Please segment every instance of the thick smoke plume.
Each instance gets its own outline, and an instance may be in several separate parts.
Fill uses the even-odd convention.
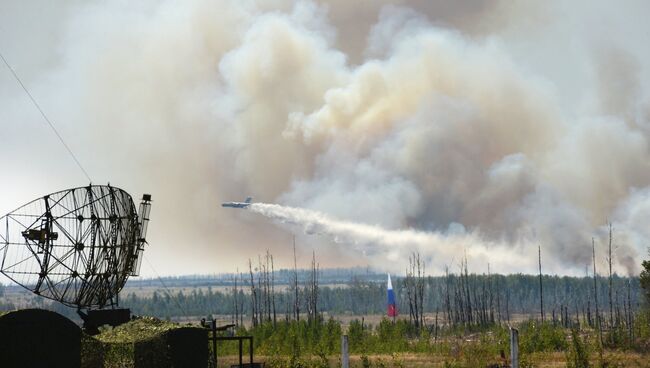
[[[480,269],[484,259],[501,266],[498,272],[533,272],[537,245],[541,243],[546,271],[581,274],[590,259],[591,239],[595,237],[599,262],[603,263],[608,221],[614,223],[615,271],[626,274],[636,272],[650,242],[650,49],[646,45],[650,29],[648,1],[629,1],[614,6],[604,1],[552,1],[533,3],[502,1],[439,2],[414,0],[342,1],[87,1],[59,4],[0,1],[0,47],[97,183],[111,182],[136,195],[149,191],[154,197],[148,256],[161,273],[232,271],[249,257],[268,248],[289,265],[292,235],[257,216],[221,209],[218,203],[253,196],[261,201],[318,211],[301,213],[312,220],[296,220],[339,239],[333,246],[319,236],[298,239],[305,253],[318,246],[321,265],[362,264],[396,268],[413,246],[431,259],[432,273],[465,255]],[[2,180],[0,206],[8,211],[42,194],[67,187],[87,184],[8,74],[0,71],[0,160],[10,180]],[[388,239],[400,239],[396,251]],[[296,209],[282,221],[291,221]]]

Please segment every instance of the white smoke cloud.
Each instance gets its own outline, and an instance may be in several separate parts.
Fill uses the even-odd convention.
[[[271,204],[255,203],[248,207],[253,212],[260,214],[282,224],[297,226],[307,234],[327,236],[342,247],[341,252],[361,254],[372,259],[381,260],[386,270],[401,272],[404,266],[404,259],[408,259],[411,254],[416,252],[421,254],[427,267],[437,270],[455,266],[454,261],[460,263],[463,257],[467,256],[474,268],[484,269],[488,263],[495,269],[513,272],[525,272],[535,265],[529,259],[525,262],[525,252],[534,249],[532,244],[514,246],[510,243],[502,243],[487,241],[475,234],[466,234],[461,225],[451,226],[456,228],[445,234],[412,230],[387,230],[383,227],[338,220],[322,213],[316,211]]]
[[[614,222],[617,272],[636,272],[650,239],[643,223],[650,181],[649,122],[650,50],[645,45],[647,3],[631,1],[612,9],[606,2],[521,4],[507,2],[369,1],[166,1],[65,3],[54,17],[37,17],[44,27],[26,27],[38,5],[6,6],[0,16],[0,45],[98,184],[109,181],[134,193],[150,192],[154,195],[149,256],[163,274],[227,270],[269,247],[280,259],[289,252],[289,235],[258,217],[217,209],[218,202],[250,196],[303,209],[341,230],[320,230],[338,238],[339,245],[320,247],[322,265],[339,265],[340,254],[354,255],[355,243],[365,258],[346,258],[380,267],[394,267],[414,248],[432,261],[434,273],[467,251],[471,263],[488,260],[506,272],[533,272],[536,244],[541,244],[548,269],[563,273],[579,272],[590,259],[591,237],[595,237],[601,252],[606,239],[605,222]],[[37,196],[78,183],[76,169],[51,138],[10,78],[0,72],[0,156],[14,179],[0,183],[0,207],[8,211]],[[309,237],[299,244],[327,244],[325,240]],[[373,242],[400,245],[393,252]]]

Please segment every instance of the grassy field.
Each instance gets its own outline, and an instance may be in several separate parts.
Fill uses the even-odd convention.
[[[505,367],[509,362],[510,343],[508,327],[499,324],[448,327],[436,335],[427,329],[419,329],[406,320],[392,321],[384,318],[373,326],[353,319],[347,325],[334,319],[290,321],[265,322],[253,328],[240,327],[235,334],[241,336],[254,336],[255,362],[265,362],[268,368],[340,368],[341,335],[348,335],[351,367],[365,368],[446,367]],[[516,324],[519,332],[520,367],[650,367],[650,335],[647,329],[647,318],[639,316],[633,340],[627,337],[625,329],[621,328],[604,331],[602,346],[597,331],[587,325],[566,327],[552,321],[527,320]],[[146,316],[115,328],[105,328],[95,339],[105,344],[101,347],[94,343],[88,346],[89,357],[104,356],[104,367],[129,367],[135,356],[133,341],[150,341],[152,336],[163,336],[167,331],[188,326]],[[218,367],[228,367],[238,362],[236,342],[220,342],[217,350],[219,354]],[[157,348],[155,356],[165,356],[168,352],[165,344],[148,344]],[[206,356],[209,343],[201,355],[186,351],[187,356]],[[244,362],[247,362],[248,344],[244,343]],[[205,341],[203,336],[190,345]]]
[[[247,332],[255,335],[257,360],[266,362],[268,367],[287,367],[291,368],[312,367],[340,367],[340,333],[347,333],[350,340],[351,366],[360,368],[417,367],[504,367],[508,362],[510,348],[507,327],[495,325],[482,327],[447,329],[435,339],[428,331],[415,331],[409,327],[408,321],[393,323],[384,319],[372,328],[360,329],[360,323],[352,321],[348,326],[330,321],[320,327],[304,324],[291,323],[286,325],[258,327]],[[650,367],[650,352],[647,348],[648,337],[645,328],[640,325],[645,321],[640,319],[635,340],[626,340],[620,329],[603,332],[603,345],[598,344],[598,332],[586,326],[567,328],[552,322],[541,323],[535,320],[527,320],[516,324],[520,333],[519,347],[521,367]],[[238,363],[231,347],[224,346],[219,349],[225,356],[220,358],[219,367]]]
[[[422,354],[407,353],[391,355],[384,354],[364,356],[350,355],[350,367],[357,368],[375,367],[380,368],[420,368],[473,367],[471,360],[466,359],[460,352],[457,356]],[[604,353],[603,358],[606,367],[636,367],[641,368],[650,367],[650,354],[631,352],[610,351]],[[567,367],[567,358],[564,352],[553,352],[549,353],[532,353],[523,362],[522,367],[554,368]],[[312,364],[305,367],[330,367],[333,368],[340,367],[340,356],[329,356],[325,366],[321,357],[313,357],[307,361]],[[238,363],[238,356],[229,355],[220,357],[217,367],[229,367]],[[276,363],[283,360],[270,356],[259,356],[254,360],[267,363],[267,367],[274,368],[283,366]],[[597,356],[590,360],[590,367],[600,367],[600,361]],[[499,356],[494,356],[494,363],[503,363]],[[249,362],[244,358],[244,363]]]

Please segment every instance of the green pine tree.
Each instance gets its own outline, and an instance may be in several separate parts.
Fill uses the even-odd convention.
[[[650,306],[650,260],[646,260],[642,262],[642,271],[640,275],[640,285],[643,290],[644,295],[648,306]]]

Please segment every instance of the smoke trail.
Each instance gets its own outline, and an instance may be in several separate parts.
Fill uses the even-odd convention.
[[[413,230],[390,230],[377,226],[340,220],[317,211],[274,204],[254,203],[249,207],[250,211],[260,214],[281,224],[300,227],[306,234],[327,236],[351,255],[368,257],[371,264],[401,272],[411,252],[419,252],[433,272],[439,272],[455,261],[460,261],[459,254],[466,254],[470,264],[476,269],[483,270],[488,262],[492,267],[510,272],[523,272],[533,266],[521,261],[521,252],[513,251],[512,246],[496,242],[483,240],[476,234],[469,234],[462,231],[444,233]]]

